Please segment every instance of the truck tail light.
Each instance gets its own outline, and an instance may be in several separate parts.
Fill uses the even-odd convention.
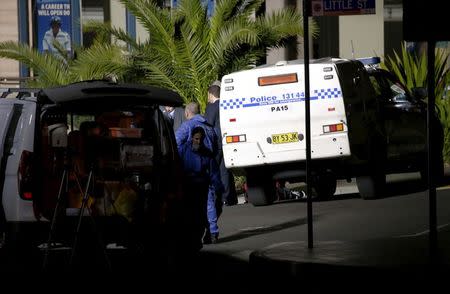
[[[323,132],[326,133],[339,132],[344,131],[343,123],[338,123],[340,124],[324,125],[323,128]]]
[[[233,143],[246,142],[246,135],[244,134],[240,135],[236,135],[230,136],[226,136],[226,143]]]
[[[18,181],[19,195],[21,199],[26,200],[33,200],[33,175],[32,171],[33,163],[33,153],[29,151],[23,151],[21,155],[20,161],[18,169]]]

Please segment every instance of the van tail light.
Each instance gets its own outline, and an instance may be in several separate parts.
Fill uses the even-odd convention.
[[[33,176],[32,172],[33,162],[33,153],[29,151],[23,151],[21,155],[20,161],[18,169],[18,181],[19,195],[21,199],[26,200],[33,200]]]

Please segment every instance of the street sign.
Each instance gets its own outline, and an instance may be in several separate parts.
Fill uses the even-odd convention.
[[[311,0],[311,16],[328,16],[351,15],[375,14],[375,0]]]

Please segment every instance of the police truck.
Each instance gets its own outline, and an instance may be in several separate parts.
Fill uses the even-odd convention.
[[[380,58],[375,57],[362,59],[324,58],[310,61],[310,117],[312,186],[318,199],[325,199],[336,193],[336,179],[350,179],[355,177],[361,198],[372,199],[382,195],[386,181],[386,174],[393,173],[420,171],[425,179],[426,171],[426,104],[423,95],[413,95],[395,76],[379,67]],[[238,173],[242,172],[247,177],[248,201],[255,205],[267,205],[274,201],[274,181],[304,181],[306,176],[306,145],[304,60],[285,61],[231,73],[222,78],[220,106],[220,117],[224,158],[226,167]],[[433,150],[437,177],[443,174],[442,152],[443,130],[435,114],[431,119],[435,132]],[[423,93],[421,88],[414,93]]]

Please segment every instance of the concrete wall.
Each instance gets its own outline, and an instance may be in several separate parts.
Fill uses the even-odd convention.
[[[117,0],[111,0],[110,9],[110,13],[112,27],[121,28],[126,31],[126,10],[124,6]],[[138,20],[136,20],[136,39],[141,41],[142,42],[148,39],[148,34],[145,28],[140,24]]]
[[[110,5],[110,11],[111,25],[116,28],[120,28],[126,31],[126,10],[124,6],[117,0],[111,0]]]
[[[136,19],[136,39],[140,41],[140,42],[144,42],[148,39],[149,35],[146,29],[142,26],[140,22]]]
[[[357,58],[373,56],[384,57],[384,15],[383,0],[376,0],[376,14],[372,15],[364,15],[342,16],[339,17],[339,55],[343,58]],[[353,50],[354,54],[352,54],[352,42],[353,44]]]
[[[18,21],[17,0],[1,0],[0,19],[0,42],[7,41],[11,40],[17,42],[19,37],[18,34]],[[17,61],[13,61],[6,59],[0,59],[0,77],[12,77],[19,78],[19,64]],[[1,80],[0,85],[1,87]]]
[[[304,47],[302,38],[299,38],[297,45],[297,56],[292,56],[292,52],[290,55],[287,48],[276,49],[268,51],[267,58],[267,64],[273,64],[281,60],[288,60],[292,59],[303,58],[304,54]],[[266,13],[270,13],[275,10],[281,9],[289,6],[293,7],[295,6],[297,10],[302,14],[303,12],[303,0],[266,0]],[[313,42],[310,35],[309,41],[310,40],[309,47],[310,57],[312,57]],[[295,52],[295,49],[292,51]]]
[[[286,60],[287,58],[287,54],[286,49],[282,48],[278,49],[276,49],[268,51],[267,56],[267,61],[265,61],[269,64],[273,64],[281,60]],[[273,11],[276,10],[281,9],[286,6],[286,1],[284,0],[270,0],[266,1],[266,13],[269,14]]]

